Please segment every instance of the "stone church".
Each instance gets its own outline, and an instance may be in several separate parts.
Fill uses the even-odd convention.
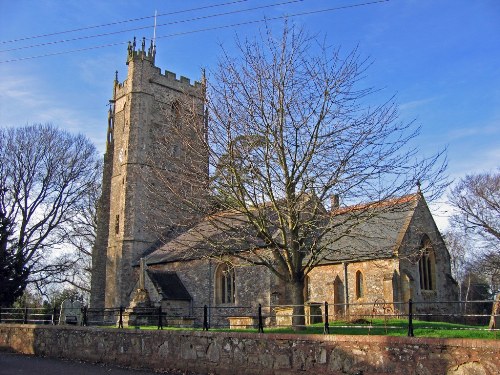
[[[146,47],[143,39],[141,48],[129,43],[127,58],[128,77],[121,83],[115,78],[108,117],[108,127],[101,199],[99,209],[97,238],[93,252],[93,266],[91,290],[91,308],[107,308],[126,307],[138,302],[178,311],[180,316],[197,318],[200,313],[197,308],[206,305],[214,309],[225,309],[246,306],[248,311],[239,310],[231,315],[255,315],[255,307],[261,303],[267,315],[279,315],[280,307],[290,303],[288,287],[263,266],[250,266],[234,260],[227,261],[210,257],[204,240],[195,234],[207,230],[215,238],[219,229],[202,217],[188,230],[171,236],[169,241],[159,242],[148,224],[148,210],[143,210],[146,193],[146,180],[152,178],[149,156],[157,137],[165,137],[176,124],[175,108],[184,95],[188,95],[201,121],[194,122],[195,132],[204,132],[204,82],[193,82],[168,71],[162,72],[155,64],[155,46]],[[391,200],[368,204],[373,215],[349,231],[349,235],[331,245],[335,247],[323,261],[306,276],[304,291],[308,323],[316,320],[312,316],[322,316],[322,304],[326,301],[331,305],[330,318],[341,317],[356,311],[370,311],[378,304],[396,311],[405,312],[410,299],[416,302],[416,312],[432,312],[449,313],[454,310],[452,305],[436,301],[457,301],[457,285],[451,275],[449,254],[420,189],[416,193]],[[333,221],[355,214],[367,205],[340,207],[335,196],[329,209]],[[177,203],[172,195],[171,206],[164,209],[164,224],[175,223]],[[193,162],[193,158],[178,153],[191,151],[174,148],[172,163],[180,163],[178,170],[182,170],[182,163]],[[234,220],[234,213],[220,212],[225,220]],[[184,193],[196,196],[198,191],[192,189]],[[200,165],[207,165],[206,161],[199,160]],[[208,168],[202,168],[205,172],[208,180]],[[152,210],[155,202],[149,202]]]

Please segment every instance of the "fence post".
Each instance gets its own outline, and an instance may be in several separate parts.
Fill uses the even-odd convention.
[[[28,322],[28,307],[25,307],[24,312],[23,320],[23,324],[27,324]]]
[[[262,312],[262,308],[261,304],[259,304],[258,311],[258,332],[260,333],[264,333],[263,326]]]
[[[325,301],[324,306],[324,313],[325,317],[324,328],[324,334],[330,334],[329,325],[329,315],[328,306],[329,306],[327,301]]]
[[[123,328],[123,306],[120,306],[119,311],[119,319],[118,328]]]
[[[56,318],[57,312],[57,308],[55,305],[52,312],[51,322],[52,320],[52,325],[56,325]]]
[[[204,331],[208,331],[209,327],[208,326],[208,309],[207,305],[204,305],[204,310],[203,325],[203,329]]]
[[[413,326],[413,310],[412,312],[413,307],[413,303],[412,299],[409,299],[408,304],[409,313],[408,314],[408,337],[414,337]]]
[[[159,330],[163,330],[163,324],[162,313],[162,309],[161,304],[158,308],[158,325],[157,329]]]
[[[82,315],[83,313],[82,322],[82,326],[87,326],[87,308],[85,305],[82,309]]]

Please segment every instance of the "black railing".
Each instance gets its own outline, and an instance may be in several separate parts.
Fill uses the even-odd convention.
[[[42,324],[54,324],[54,315],[52,309],[42,308],[33,308],[29,307],[19,308],[8,308],[2,307],[0,310],[0,323]]]
[[[418,321],[418,329],[439,329],[430,322],[457,323],[453,329],[493,331],[500,331],[500,315],[492,315],[492,310],[495,306],[495,301],[468,301],[464,302],[448,301],[417,302],[410,300],[406,303],[388,303],[380,299],[370,303],[355,303],[349,304],[309,303],[303,306],[304,313],[298,318],[293,305],[243,306],[228,305],[181,308],[170,307],[166,308],[158,307],[127,309],[123,307],[100,309],[83,307],[71,316],[66,316],[57,308],[0,308],[0,323],[43,324],[71,324],[85,326],[114,326],[119,328],[136,327],[155,327],[160,330],[166,327],[199,328],[204,330],[217,329],[255,329],[260,333],[264,333],[264,328],[283,329],[291,328],[294,320],[303,321],[303,324],[293,324],[294,329],[313,329],[313,332],[328,334],[342,333],[346,330],[364,329],[367,334],[378,333],[382,330],[387,334],[389,330],[406,330],[407,337],[415,336],[415,325]]]

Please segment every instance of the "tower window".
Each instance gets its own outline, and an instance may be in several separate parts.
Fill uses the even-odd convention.
[[[115,220],[115,233],[116,235],[119,234],[119,230],[120,228],[119,223],[119,219],[120,219],[119,215],[116,215]]]
[[[171,111],[172,109],[172,117],[173,125],[177,127],[180,125],[181,121],[181,106],[180,102],[176,100],[172,104]]]
[[[364,296],[364,279],[363,274],[359,269],[356,273],[356,298],[363,298]]]
[[[235,281],[234,268],[226,263],[219,266],[216,272],[216,304],[226,304],[235,302]]]
[[[171,150],[171,157],[172,157],[176,158],[180,156],[179,145],[177,144],[173,144]]]

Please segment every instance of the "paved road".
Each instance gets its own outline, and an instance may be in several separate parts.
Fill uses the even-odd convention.
[[[23,355],[15,353],[0,351],[0,375],[146,375],[159,374],[154,372],[135,370],[82,362]],[[163,373],[162,374],[178,375],[181,373]]]

